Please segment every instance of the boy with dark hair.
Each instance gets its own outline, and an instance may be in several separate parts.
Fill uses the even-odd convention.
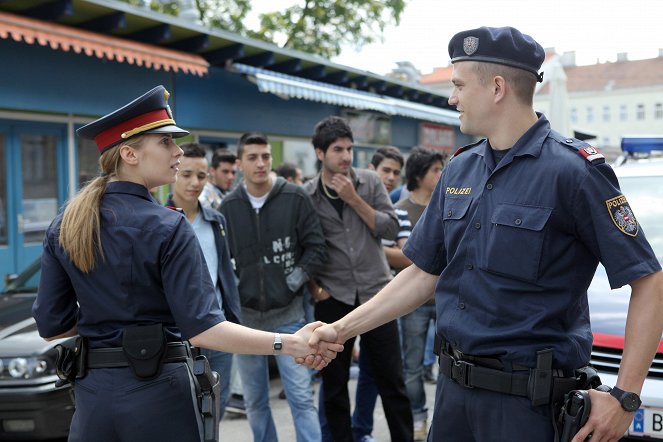
[[[255,328],[283,333],[300,328],[304,323],[303,294],[305,281],[314,276],[326,258],[326,247],[319,221],[309,197],[302,188],[279,177],[273,179],[270,175],[272,162],[271,147],[265,134],[247,133],[240,138],[238,149],[238,166],[244,177],[243,184],[235,188],[223,201],[221,211],[228,219],[230,248],[236,263],[243,320]],[[278,439],[269,403],[268,361],[266,357],[239,355],[237,359],[248,417],[255,442],[270,442]],[[321,438],[320,425],[313,399],[310,373],[305,366],[296,364],[291,358],[276,356],[276,361],[291,410],[298,441],[318,442]]]
[[[237,158],[235,154],[226,148],[219,148],[213,153],[209,170],[209,180],[200,196],[200,201],[204,204],[206,204],[217,210],[218,210],[222,201],[225,196],[232,188],[235,182],[237,169],[236,162]]]
[[[397,218],[385,188],[379,176],[374,171],[351,168],[353,140],[351,128],[341,117],[328,117],[317,124],[312,140],[316,155],[321,164],[320,174],[303,186],[310,195],[321,222],[330,256],[316,278],[309,283],[309,290],[316,301],[315,312],[316,319],[326,322],[333,322],[367,301],[392,278],[380,238],[395,239],[399,228]],[[399,337],[396,322],[392,320],[362,336],[362,352],[368,356],[382,401],[391,435],[391,441],[412,441],[412,417],[403,379]],[[353,338],[335,360],[322,371],[325,415],[334,440],[338,442],[353,442],[348,385]]]
[[[215,285],[217,297],[227,318],[234,322],[240,323],[239,298],[225,232],[226,228],[226,219],[218,212],[200,203],[198,198],[204,187],[208,182],[208,163],[205,150],[198,143],[185,143],[180,146],[184,152],[179,165],[178,179],[171,186],[172,191],[165,205],[182,209],[193,228],[202,249],[212,281]],[[220,374],[221,385],[219,401],[220,405],[219,421],[223,416],[229,398],[229,382],[233,357],[232,353],[220,352],[204,349],[200,352],[208,358],[211,368]]]
[[[431,321],[435,323],[435,302],[432,298],[424,304],[401,318],[401,326],[405,384],[412,407],[415,440],[425,440],[428,432],[428,411],[426,407],[426,397],[424,387],[424,379],[426,372],[424,361],[428,331]],[[395,207],[399,210],[405,210],[413,229],[429,202],[442,171],[444,158],[440,153],[420,147],[415,147],[411,152],[405,165],[406,169],[407,187],[409,193],[408,197],[396,203]]]

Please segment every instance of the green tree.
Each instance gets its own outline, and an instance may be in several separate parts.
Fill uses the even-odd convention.
[[[320,55],[328,58],[339,55],[343,46],[360,48],[364,45],[382,40],[385,27],[392,24],[398,25],[407,0],[298,0],[290,7],[284,10],[260,14],[260,29],[248,29],[243,22],[251,9],[250,0],[195,0],[201,22],[208,26],[215,27],[276,44],[283,47]],[[177,16],[179,12],[178,3],[152,0],[150,5],[153,10]],[[121,0],[127,3],[138,5],[141,0]]]

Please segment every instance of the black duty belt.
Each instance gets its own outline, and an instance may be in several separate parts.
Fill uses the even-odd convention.
[[[111,368],[128,367],[129,364],[121,346],[111,348],[92,348],[87,351],[87,368]],[[182,342],[172,342],[167,344],[167,348],[162,363],[181,362],[185,362],[187,358],[191,358],[190,346]]]
[[[464,360],[455,358],[443,350],[439,356],[441,374],[451,379],[458,384],[468,388],[478,388],[496,392],[529,398],[531,386],[530,372],[508,372],[493,368],[486,367]],[[565,377],[553,376],[551,398],[552,403],[560,401],[568,391],[576,389],[579,382],[575,377]],[[480,358],[476,358],[478,363]]]

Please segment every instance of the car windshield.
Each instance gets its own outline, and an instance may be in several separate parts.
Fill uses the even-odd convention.
[[[663,176],[629,176],[619,178],[620,185],[623,193],[626,197],[635,215],[654,251],[659,260],[663,260]]]

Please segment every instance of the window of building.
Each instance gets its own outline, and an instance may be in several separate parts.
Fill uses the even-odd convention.
[[[638,104],[636,109],[636,119],[639,120],[644,120],[645,118],[645,108],[644,104]]]
[[[610,122],[610,106],[603,106],[603,122]]]
[[[620,121],[627,121],[628,117],[628,110],[627,105],[620,105]]]
[[[658,120],[659,120],[663,119],[663,103],[656,103],[655,105],[654,118]]]
[[[577,123],[578,121],[577,108],[573,107],[572,109],[571,107],[570,117],[571,123]]]
[[[594,122],[594,118],[593,107],[587,107],[586,110],[586,119],[587,123],[592,123]]]

